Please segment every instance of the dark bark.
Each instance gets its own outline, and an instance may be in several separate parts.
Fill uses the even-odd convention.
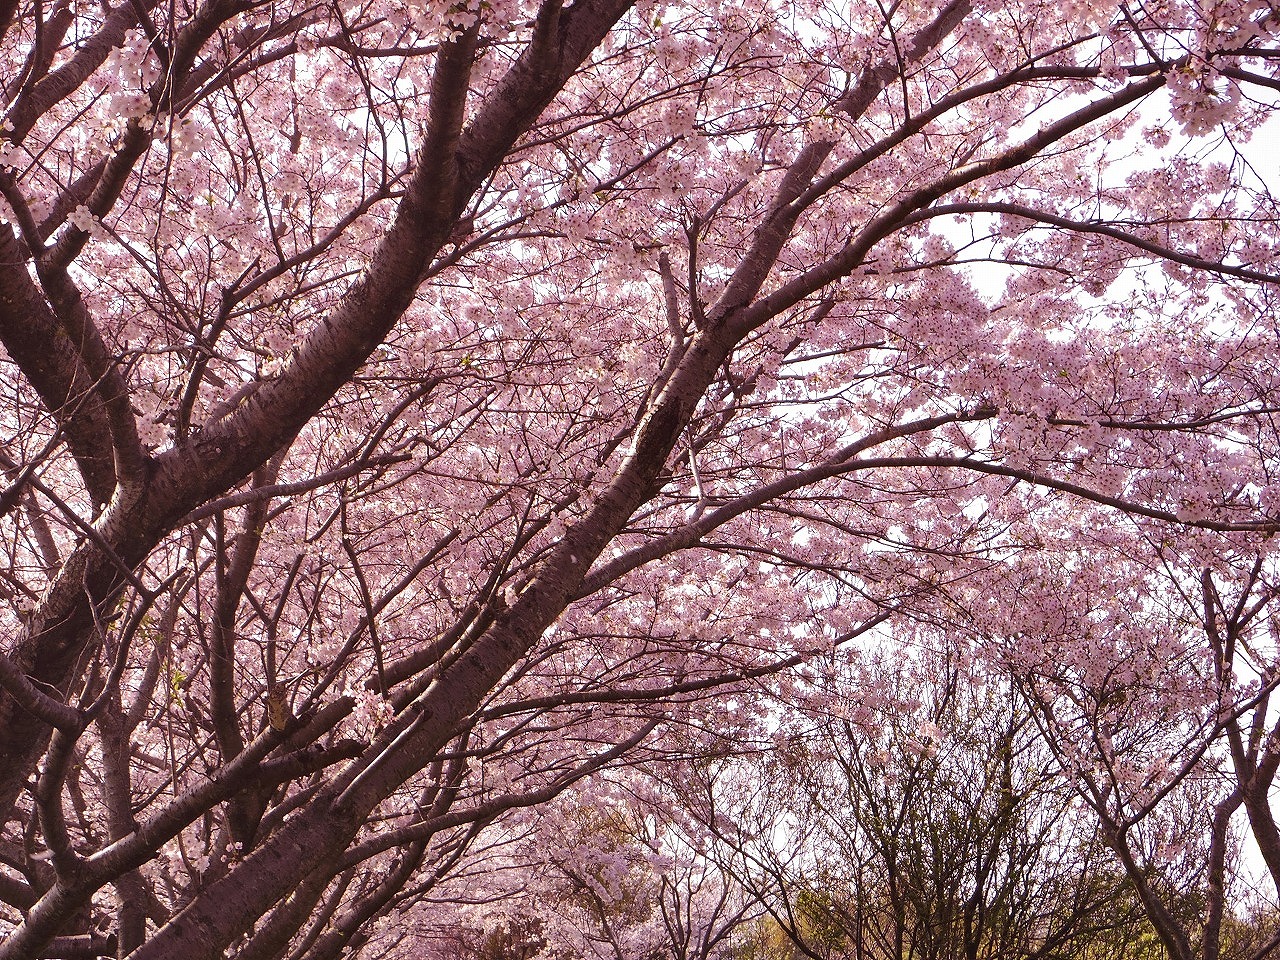
[[[116,486],[109,424],[104,402],[85,366],[78,345],[69,337],[27,271],[21,249],[9,224],[0,225],[0,340],[12,360],[18,365],[65,436],[90,496],[98,506],[108,503]]]

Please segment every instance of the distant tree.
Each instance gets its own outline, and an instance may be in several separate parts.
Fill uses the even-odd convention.
[[[1122,871],[1117,869],[1089,816],[1038,735],[1031,716],[1008,686],[950,663],[946,654],[921,658],[899,649],[873,664],[828,675],[823,682],[849,692],[831,697],[832,713],[787,721],[786,742],[760,772],[736,763],[698,784],[694,809],[718,836],[714,855],[761,903],[801,956],[816,958],[1021,960],[1077,957],[1104,945],[1113,957],[1142,957],[1129,946],[1153,935]],[[874,710],[867,703],[867,691],[879,693]]]
[[[606,960],[619,957],[641,960],[730,960],[745,932],[765,910],[756,900],[704,854],[702,831],[689,832],[690,823],[654,792],[646,777],[614,773],[607,789],[596,783],[570,792],[542,808],[538,822],[515,844],[481,853],[433,891],[437,902],[403,912],[397,927],[415,929],[414,950],[420,957],[482,956],[481,944],[496,945],[509,954],[528,953],[565,960]],[[458,923],[438,923],[444,905],[460,902],[486,888],[485,900],[472,909],[458,908]]]

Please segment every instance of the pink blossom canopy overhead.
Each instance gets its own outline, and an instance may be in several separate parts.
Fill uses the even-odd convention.
[[[1269,1],[865,3],[402,2],[0,0],[0,518],[0,809],[0,956],[254,957],[427,956],[482,905],[573,888],[577,904],[652,899],[702,927],[606,909],[623,955],[718,956],[730,929],[765,914],[766,889],[740,902],[696,837],[737,836],[687,792],[738,749],[785,760],[794,791],[818,781],[795,744],[863,743],[866,771],[957,770],[945,684],[1003,691],[1026,708],[1002,743],[1036,742],[1100,837],[1168,955],[1191,960],[1223,929],[1227,851],[1246,833],[1280,889],[1280,836],[1268,805],[1280,749],[1269,733],[1279,489],[1276,161],[1280,10]],[[1176,866],[1208,891],[1193,930],[1151,876]],[[606,940],[544,921],[525,934],[584,957]],[[1194,841],[1172,810],[1194,797],[1210,819]],[[896,647],[906,675],[883,667]]]

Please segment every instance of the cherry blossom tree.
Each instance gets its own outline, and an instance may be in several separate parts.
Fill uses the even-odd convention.
[[[1017,640],[1012,672],[1047,744],[1088,809],[1171,957],[1266,956],[1280,943],[1274,915],[1266,917],[1242,944],[1236,944],[1239,922],[1273,913],[1276,885],[1275,814],[1269,796],[1277,765],[1274,711],[1269,709],[1278,677],[1271,610],[1276,592],[1263,555],[1240,556],[1215,543],[1213,552],[1173,551],[1164,543],[1150,560],[1164,577],[1164,586],[1139,597],[1130,587],[1112,590],[1109,597],[1078,595],[1059,605],[1064,619]],[[1063,649],[1063,625],[1073,641],[1096,645],[1090,666],[1071,656],[1055,662],[1051,649]]]
[[[1269,584],[1276,517],[1275,202],[1256,156],[1277,92],[1277,8],[1264,0],[1171,0],[1143,5],[985,0],[876,5],[493,0],[473,2],[1,2],[0,277],[2,540],[0,695],[0,956],[337,957],[376,942],[377,926],[450,896],[482,903],[538,808],[610,767],[664,763],[769,733],[772,704],[806,705],[826,695],[808,666],[816,657],[913,624],[990,623],[992,662],[1031,663],[1037,624],[1066,624],[1063,597],[1140,594],[1160,556],[1260,556],[1258,583]],[[1225,735],[1263,701],[1204,672],[1177,707],[1210,711]],[[1130,611],[1151,662],[1188,662],[1184,638]],[[1062,663],[1105,672],[1123,649],[1060,632]],[[1266,789],[1243,788],[1242,803],[1266,807]]]

